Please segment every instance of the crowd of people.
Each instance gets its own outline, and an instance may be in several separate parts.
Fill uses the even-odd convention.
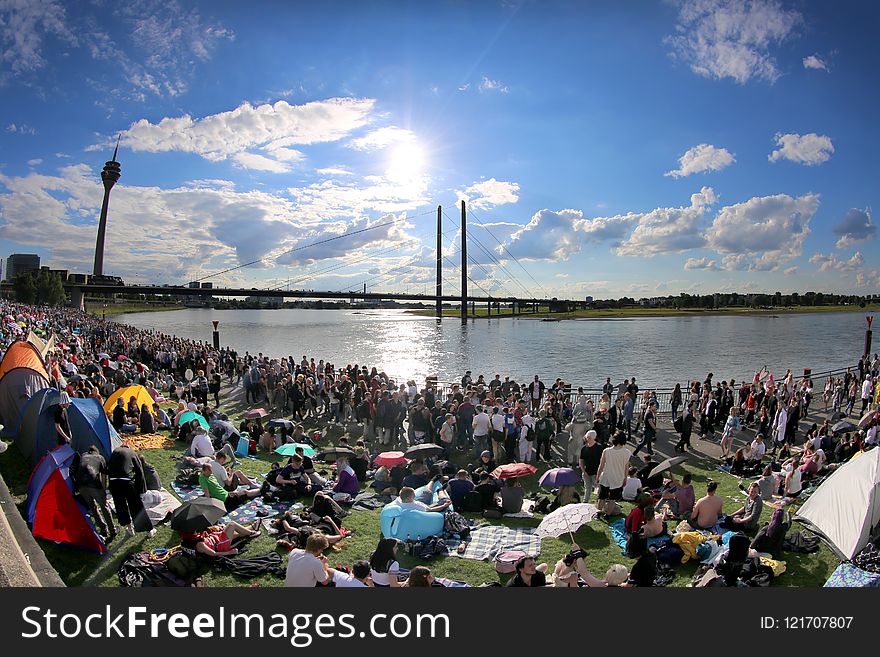
[[[667,400],[678,439],[675,451],[688,452],[693,434],[712,441],[720,428],[721,457],[732,474],[761,476],[746,488],[743,507],[726,516],[712,481],[698,500],[689,476],[651,477],[660,403],[656,390],[641,390],[634,376],[616,385],[607,377],[599,395],[574,388],[557,378],[549,387],[537,376],[523,384],[497,374],[490,380],[467,371],[458,382],[443,385],[429,377],[421,387],[413,379],[400,384],[377,368],[351,364],[343,367],[304,356],[300,360],[251,354],[101,320],[77,310],[29,306],[1,300],[0,313],[8,317],[0,332],[1,350],[33,331],[59,340],[45,358],[54,385],[62,391],[55,424],[59,443],[71,441],[65,415],[70,397],[103,399],[131,383],[145,386],[154,403],[119,399],[109,418],[118,431],[149,433],[168,428],[186,447],[180,466],[196,469],[199,488],[230,511],[260,495],[271,501],[311,500],[309,518],[284,517],[280,542],[290,549],[287,585],[386,586],[425,586],[435,579],[422,565],[403,577],[395,557],[399,542],[382,538],[370,562],[356,562],[347,573],[330,567],[324,554],[345,537],[337,500],[355,497],[370,477],[374,491],[395,497],[395,504],[428,512],[481,512],[492,518],[520,511],[525,493],[515,477],[500,482],[491,474],[499,464],[543,461],[572,466],[582,475],[583,495],[572,486],[561,486],[546,511],[577,501],[589,502],[596,490],[599,509],[608,517],[619,511],[618,500],[636,504],[625,520],[637,565],[624,579],[616,566],[598,580],[587,571],[584,552],[577,544],[552,570],[527,558],[517,563],[511,586],[570,585],[646,585],[651,571],[646,539],[665,534],[667,520],[683,520],[695,529],[721,528],[756,533],[764,501],[775,495],[796,499],[808,479],[878,443],[876,418],[861,431],[836,435],[827,421],[806,431],[803,450],[794,451],[799,427],[808,416],[815,391],[809,375],[797,380],[790,370],[778,381],[764,370],[749,381],[714,381],[711,373],[702,381],[674,388]],[[78,493],[90,508],[98,530],[110,541],[118,533],[106,500],[113,498],[116,520],[129,534],[155,531],[144,507],[143,495],[162,486],[151,465],[125,443],[106,459],[94,449],[80,456],[74,470]],[[828,378],[822,397],[826,407],[846,418],[861,400],[862,414],[880,402],[877,354],[838,378]],[[339,440],[351,453],[339,458],[331,481],[302,449],[315,444],[305,429],[307,424],[358,426],[359,438]],[[234,543],[259,535],[259,528],[231,524],[181,538],[206,556],[235,554]],[[287,464],[274,464],[262,483],[234,468],[242,439],[251,451],[298,443]],[[225,384],[242,386],[246,404],[265,407],[269,419],[254,416],[235,427],[218,409]],[[433,442],[443,450],[439,457],[398,466],[372,468],[376,453]],[[747,430],[755,432],[742,448],[734,449],[734,438]],[[210,428],[197,419],[181,423],[182,414],[194,410]],[[177,410],[161,408],[165,401],[177,402]],[[452,460],[470,462],[459,469]]]

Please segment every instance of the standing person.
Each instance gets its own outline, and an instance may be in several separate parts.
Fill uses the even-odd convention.
[[[870,373],[866,375],[862,384],[861,397],[862,404],[861,415],[865,415],[866,412],[870,404],[872,393],[872,382]]]
[[[684,453],[691,447],[690,440],[695,420],[693,413],[693,403],[689,401],[682,419],[682,428],[679,441],[675,446],[674,451]]]
[[[535,425],[536,448],[537,458],[541,460],[549,461],[551,457],[550,449],[551,441],[554,431],[553,423],[551,419],[547,417],[546,411],[542,409],[539,413],[539,418]]]
[[[670,402],[671,408],[671,419],[674,424],[678,417],[678,410],[683,402],[683,398],[680,384],[676,383],[672,393]]]
[[[504,409],[504,412],[500,412],[498,407],[493,407],[493,412],[490,418],[492,429],[492,449],[493,459],[496,463],[500,463],[504,455],[505,429],[505,415],[508,409]]]
[[[585,489],[583,499],[584,503],[589,503],[592,493],[598,482],[597,474],[604,448],[596,442],[596,431],[590,429],[585,436],[585,443],[580,452],[579,462]]]
[[[642,440],[636,447],[633,456],[637,455],[644,445],[648,455],[653,455],[653,450],[652,445],[656,435],[656,402],[650,401],[647,406],[644,417],[644,431]]]
[[[775,455],[777,451],[785,442],[786,430],[788,422],[788,412],[784,404],[779,404],[778,410],[773,424],[774,440],[772,455]]]
[[[522,419],[522,425],[520,428],[520,433],[518,446],[519,448],[519,458],[521,463],[531,463],[533,452],[534,433],[533,426],[533,419],[531,415],[525,414]]]
[[[626,442],[626,436],[618,430],[612,439],[612,446],[603,450],[596,476],[599,485],[598,492],[599,503],[597,505],[600,511],[604,512],[605,500],[620,500],[626,480],[631,453],[625,448]]]
[[[58,446],[71,443],[71,435],[68,418],[67,411],[71,404],[70,396],[64,391],[59,393],[59,401],[53,413],[56,436]]]
[[[632,423],[635,406],[635,402],[630,393],[626,392],[623,396],[623,410],[622,414],[623,420],[622,419],[623,428],[626,433],[627,439],[631,439],[632,433]]]
[[[539,376],[536,374],[533,381],[529,384],[528,389],[529,397],[531,401],[531,410],[537,410],[540,406],[541,400],[543,399],[544,393],[546,387],[544,383],[539,380]]]
[[[490,417],[485,411],[483,405],[476,405],[476,414],[472,421],[474,448],[473,456],[476,457],[485,450],[489,448],[490,436],[492,428]]]
[[[74,476],[75,491],[83,501],[88,509],[101,536],[108,540],[112,540],[118,534],[107,500],[107,493],[105,483],[108,471],[106,461],[96,446],[92,445],[74,464],[71,468],[71,472]]]
[[[119,524],[125,527],[128,536],[134,536],[135,532],[146,532],[148,537],[155,536],[155,530],[144,508],[141,496],[147,490],[142,465],[137,453],[124,443],[115,449],[111,454],[107,469],[109,481],[109,490],[112,496],[117,517]]]
[[[730,450],[732,446],[734,432],[739,429],[738,409],[733,407],[726,421],[721,442],[721,447],[722,453],[721,458],[724,459],[730,456]]]

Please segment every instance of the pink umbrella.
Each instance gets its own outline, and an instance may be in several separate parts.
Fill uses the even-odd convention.
[[[493,478],[500,479],[516,478],[518,477],[531,475],[537,473],[537,468],[529,464],[523,463],[510,463],[497,467],[491,474]]]
[[[258,408],[247,412],[245,415],[245,419],[253,419],[262,418],[268,415],[267,411],[262,408]]]
[[[395,451],[381,452],[374,460],[375,465],[391,467],[409,463],[409,459],[405,457],[403,452]]]

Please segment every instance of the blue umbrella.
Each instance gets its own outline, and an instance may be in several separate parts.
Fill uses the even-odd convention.
[[[302,448],[304,455],[309,457],[317,454],[317,450],[306,444],[292,443],[287,443],[274,450],[278,454],[286,456],[293,456],[296,452],[296,448]]]
[[[539,481],[540,486],[548,488],[553,488],[566,485],[578,485],[582,480],[578,472],[571,468],[555,468],[547,471],[543,474]]]
[[[210,427],[206,419],[201,415],[193,411],[187,411],[180,415],[179,422],[180,426],[192,421],[194,419],[198,420],[200,425],[207,431],[210,431]]]

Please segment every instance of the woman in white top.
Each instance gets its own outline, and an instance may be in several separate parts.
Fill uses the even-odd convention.
[[[597,478],[599,486],[599,499],[619,499],[626,481],[631,454],[629,450],[625,448],[626,442],[626,436],[621,432],[616,432],[612,440],[612,446],[603,450],[597,473]]]
[[[398,580],[398,575],[400,568],[396,558],[398,543],[397,539],[391,538],[381,538],[375,551],[370,559],[370,572],[371,578],[375,587],[387,587],[396,588],[401,586]]]
[[[782,470],[786,472],[784,487],[784,496],[788,498],[794,498],[798,497],[802,489],[801,480],[801,472],[794,459],[786,462]]]

